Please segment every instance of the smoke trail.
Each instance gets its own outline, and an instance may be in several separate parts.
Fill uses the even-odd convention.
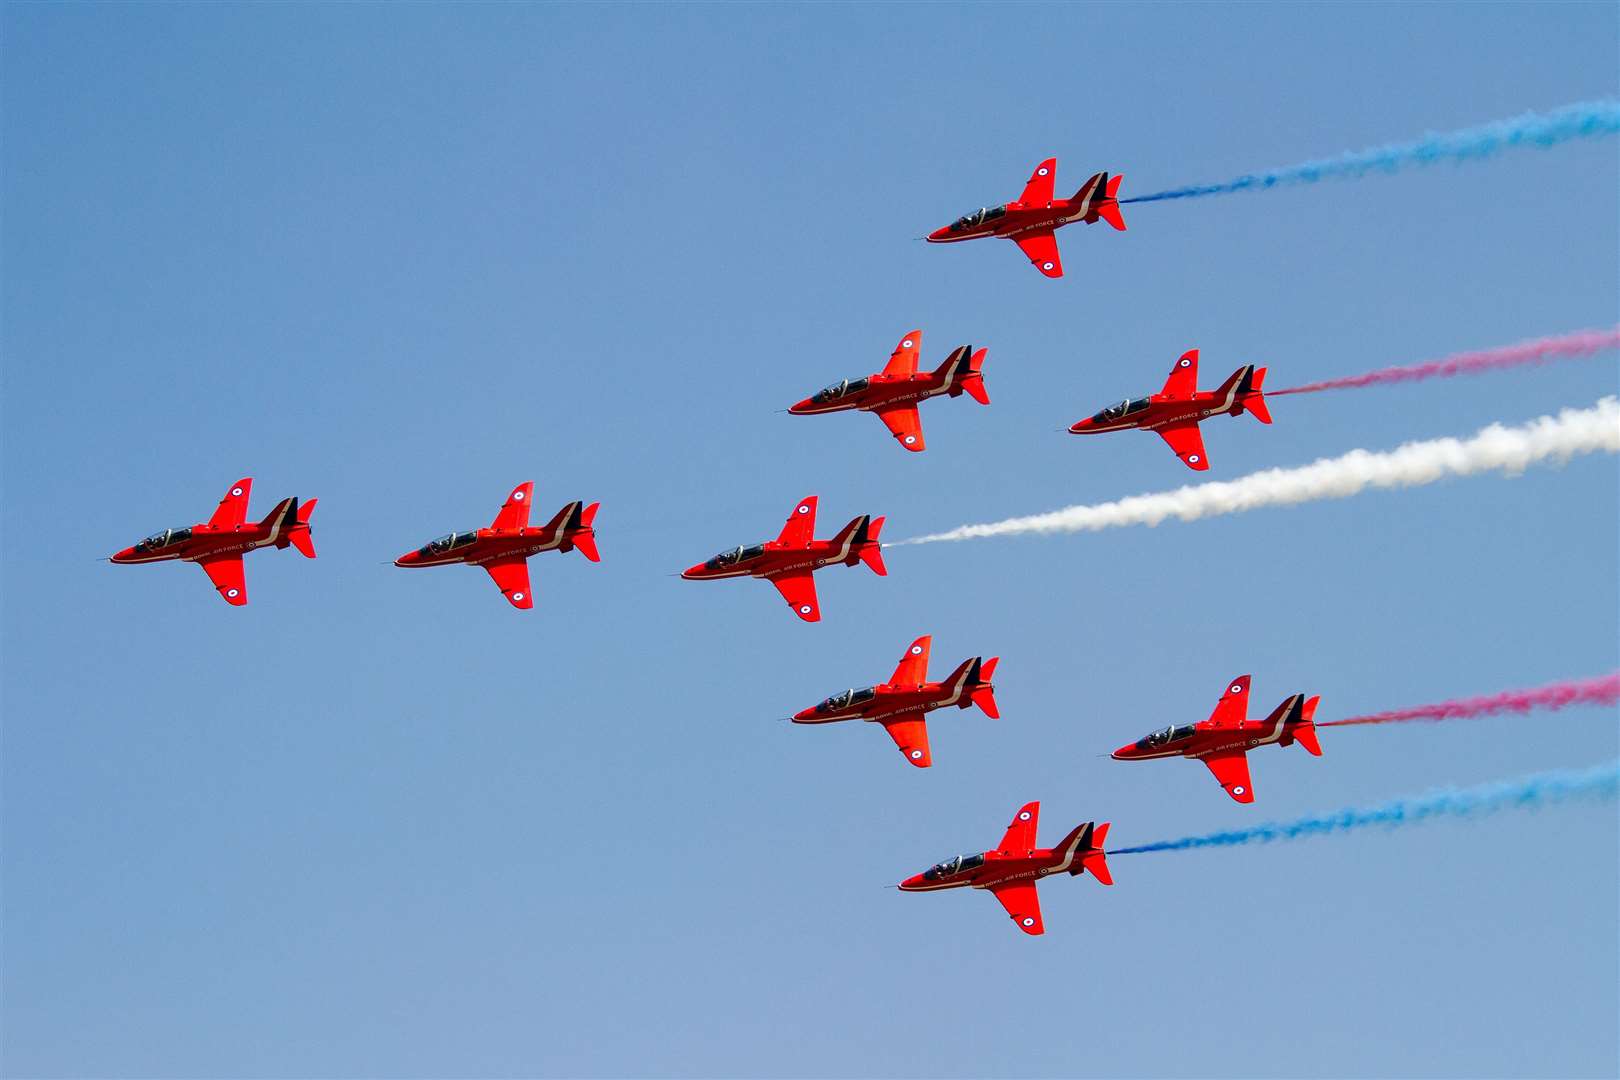
[[[1436,721],[1492,715],[1507,712],[1523,714],[1538,709],[1556,710],[1575,705],[1613,705],[1620,700],[1620,671],[1606,676],[1561,682],[1530,690],[1521,690],[1316,723],[1317,728],[1415,721]]]
[[[1366,373],[1267,392],[1267,396],[1278,396],[1454,376],[1567,358],[1584,357],[1620,346],[1620,327],[1603,330],[1590,330],[1528,341],[1512,346],[1456,354],[1442,359],[1408,366],[1389,367]]]
[[[1173,491],[1135,496],[1101,504],[1071,506],[1051,512],[990,523],[964,525],[949,531],[898,541],[893,546],[1026,534],[1095,531],[1135,525],[1154,526],[1169,518],[1187,521],[1269,507],[1354,496],[1369,488],[1403,488],[1429,484],[1449,476],[1466,476],[1491,470],[1516,475],[1529,466],[1553,459],[1561,463],[1578,454],[1620,451],[1620,402],[1610,395],[1588,409],[1565,409],[1557,417],[1545,416],[1515,428],[1493,423],[1468,439],[1445,438],[1407,443],[1392,451],[1357,450],[1300,467],[1265,470],[1231,481],[1186,486]]]
[[[1177,188],[1122,200],[1122,204],[1190,198],[1318,182],[1325,179],[1358,178],[1373,172],[1392,173],[1407,165],[1430,165],[1446,160],[1457,162],[1486,158],[1509,146],[1548,148],[1573,139],[1608,135],[1620,130],[1620,101],[1599,101],[1573,104],[1545,114],[1529,113],[1517,118],[1444,133],[1431,134],[1419,140],[1348,153],[1338,158],[1318,160],[1244,176],[1226,182]]]
[[[1247,828],[1164,841],[1109,851],[1108,856],[1288,841],[1376,826],[1392,829],[1445,817],[1469,818],[1505,809],[1531,809],[1580,799],[1613,800],[1620,791],[1620,761],[1586,770],[1571,770],[1542,773],[1509,782],[1458,789],[1445,789],[1418,796],[1398,799],[1373,807],[1349,808],[1329,814],[1306,817],[1283,823],[1269,823]]]

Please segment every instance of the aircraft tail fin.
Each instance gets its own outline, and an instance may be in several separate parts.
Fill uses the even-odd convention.
[[[316,555],[309,523],[318,499],[311,499],[301,504],[297,504],[293,524],[288,527],[287,536],[289,543],[307,558],[314,559]]]
[[[1251,365],[1235,370],[1213,393],[1217,401],[1230,398],[1230,404],[1226,411],[1233,416],[1242,412],[1244,387],[1250,379],[1253,369]]]
[[[544,532],[551,535],[566,531],[570,524],[580,512],[581,502],[575,501],[564,505],[544,527]]]
[[[1103,849],[1110,823],[1106,822],[1099,824],[1087,822],[1073,829],[1054,850],[1070,852],[1071,860],[1068,871],[1072,877],[1089,871],[1101,884],[1112,885],[1113,880],[1106,864],[1106,856]]]
[[[1238,388],[1238,399],[1243,409],[1256,417],[1260,422],[1268,424],[1273,422],[1263,395],[1263,384],[1267,371],[1265,367],[1255,368],[1251,366],[1246,369],[1249,373],[1247,378],[1242,381]]]
[[[271,528],[279,525],[284,526],[290,523],[296,523],[297,517],[298,505],[296,497],[280,500],[259,524],[260,528]]]
[[[994,697],[993,676],[1000,657],[993,657],[979,664],[970,676],[970,681],[975,684],[971,692],[971,701],[992,719],[1000,719],[999,709]]]
[[[577,548],[589,561],[599,562],[600,558],[596,545],[594,529],[594,518],[601,504],[597,501],[581,509],[578,503],[573,504],[575,509],[566,526],[566,546]]]

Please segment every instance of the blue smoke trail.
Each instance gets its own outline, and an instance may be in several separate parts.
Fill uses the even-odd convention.
[[[1376,826],[1392,829],[1442,817],[1468,818],[1505,809],[1529,809],[1578,799],[1613,800],[1620,791],[1620,760],[1596,768],[1543,773],[1508,782],[1462,789],[1449,789],[1392,801],[1377,807],[1345,809],[1331,814],[1308,817],[1285,823],[1267,823],[1250,828],[1195,836],[1108,851],[1113,855],[1285,841]]]
[[[1600,101],[1572,104],[1546,114],[1529,113],[1517,118],[1441,134],[1433,134],[1413,142],[1384,146],[1241,177],[1230,182],[1184,187],[1121,200],[1122,204],[1189,198],[1321,181],[1336,178],[1358,178],[1372,172],[1394,173],[1406,164],[1428,165],[1447,160],[1458,162],[1485,158],[1506,147],[1551,147],[1572,139],[1613,134],[1620,130],[1620,101]]]

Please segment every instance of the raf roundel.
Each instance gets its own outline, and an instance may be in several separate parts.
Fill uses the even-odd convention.
[[[526,495],[522,490],[518,490],[513,493],[513,499],[517,501],[522,501]]]
[[[1234,694],[1238,694],[1242,692],[1242,688],[1240,684],[1235,684],[1230,687],[1230,692]]]
[[[907,435],[904,439],[905,445],[913,445],[916,441],[916,437],[912,435]]]
[[[797,513],[802,514],[808,512],[808,505],[799,505],[796,510]]]
[[[226,595],[230,598],[236,598],[239,594],[239,590],[235,588],[231,588],[227,590]]]
[[[801,605],[798,609],[801,614],[806,615],[810,614],[812,610],[810,605]]]
[[[1192,454],[1187,456],[1189,463],[1194,464],[1198,463],[1200,460],[1200,456],[1196,454]],[[1234,692],[1236,692],[1236,688],[1234,688]]]
[[[242,495],[242,490],[239,486],[232,489],[231,494],[234,497],[238,497]]]
[[[1244,794],[1246,789],[1241,785],[1234,786],[1232,790],[1234,795],[1240,796]]]
[[[1049,271],[1053,269],[1055,265],[1052,261],[1047,261],[1042,264],[1042,269]]]
[[[1031,815],[1029,811],[1021,811],[1018,816],[1020,821],[1026,821],[1030,819]]]
[[[920,655],[922,651],[921,646],[915,645],[911,647],[910,652],[913,655]]]
[[[512,593],[513,600],[521,602],[525,599],[525,595],[522,591]]]
[[[902,341],[902,348],[909,348],[913,347],[914,343],[911,339],[906,339]]]
[[[1049,170],[1045,167],[1042,167],[1037,170],[1037,175],[1044,176],[1048,174]]]
[[[1033,926],[1035,921],[1032,917],[1026,916],[1020,920],[1022,926],[1027,927]]]
[[[914,760],[922,759],[923,753],[921,749],[914,749],[909,752],[909,756]]]

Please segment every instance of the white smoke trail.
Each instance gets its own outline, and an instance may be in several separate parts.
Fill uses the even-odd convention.
[[[1185,486],[1173,491],[1141,495],[1101,504],[1072,506],[1046,513],[957,528],[896,542],[896,546],[1026,534],[1095,531],[1135,525],[1154,526],[1170,518],[1188,521],[1263,508],[1354,496],[1369,488],[1401,488],[1426,485],[1448,477],[1493,472],[1516,475],[1531,465],[1596,452],[1620,453],[1620,402],[1610,395],[1588,409],[1566,409],[1513,428],[1493,423],[1469,439],[1445,438],[1407,443],[1391,451],[1358,450],[1300,467],[1264,470],[1232,481]]]

